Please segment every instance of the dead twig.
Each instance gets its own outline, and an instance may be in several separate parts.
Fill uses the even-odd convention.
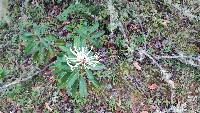
[[[200,67],[200,65],[198,64],[196,64],[199,63],[200,63],[200,56],[194,57],[195,56],[191,56],[183,55],[183,53],[179,53],[179,55],[175,56],[156,56],[155,58],[159,60],[162,59],[176,59],[180,60],[180,61],[190,65],[194,67]],[[195,62],[195,61],[198,62],[196,63]]]
[[[14,85],[17,84],[24,82],[31,79],[44,71],[50,66],[55,62],[53,62],[47,65],[41,70],[40,70],[33,74],[28,77],[19,79],[14,81],[15,82],[9,83],[7,84],[2,86],[1,88],[0,86],[0,92],[1,92],[8,88],[9,87]]]
[[[126,43],[126,44],[130,46],[130,40],[126,33],[126,30],[122,23],[118,18],[118,16],[119,18],[118,13],[115,8],[113,4],[113,1],[112,0],[108,0],[107,3],[107,5],[110,17],[110,30],[111,32],[110,37],[112,38],[114,35],[114,30],[118,28],[119,28],[119,29],[123,35],[124,39],[125,37]]]
[[[159,59],[179,59],[179,58],[183,59],[183,58],[195,60],[199,61],[200,60],[200,56],[196,57],[188,56],[184,56],[180,55],[182,56],[179,55],[177,56],[157,56],[154,58]]]
[[[174,82],[170,79],[172,75],[165,70],[155,59],[154,57],[149,54],[144,50],[140,49],[142,50],[139,50],[139,52],[141,59],[145,58],[143,57],[146,56],[153,61],[151,62],[156,65],[159,69],[163,76],[162,77],[164,81],[168,83],[171,89],[171,102],[173,105],[174,96],[175,98],[175,93],[174,89],[175,87]]]

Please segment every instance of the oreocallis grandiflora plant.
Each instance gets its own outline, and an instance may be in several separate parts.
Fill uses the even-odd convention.
[[[95,87],[99,87],[99,83],[93,73],[94,70],[100,70],[104,68],[104,65],[100,63],[97,53],[94,54],[93,47],[99,47],[101,46],[99,42],[100,38],[105,32],[98,30],[100,24],[96,21],[88,21],[87,19],[77,16],[80,21],[75,23],[73,20],[68,24],[63,27],[63,29],[70,32],[67,36],[61,37],[48,32],[49,27],[50,27],[48,23],[44,24],[40,24],[32,23],[31,27],[32,29],[28,32],[23,32],[25,31],[22,27],[22,34],[21,38],[24,46],[24,53],[32,55],[34,62],[35,60],[37,65],[46,64],[53,56],[57,58],[53,65],[51,67],[53,71],[58,79],[58,85],[63,88],[63,87],[67,88],[70,94],[74,95],[79,92],[81,97],[87,97],[87,81],[90,81]],[[66,21],[68,16],[71,14],[78,13],[84,9],[86,10],[87,8],[85,5],[78,3],[70,6],[66,9],[58,16],[58,21],[62,22]],[[64,43],[60,44],[55,43],[61,39]],[[85,15],[89,16],[89,12]]]
[[[81,97],[85,97],[88,95],[87,90],[87,82],[91,82],[95,87],[99,87],[100,85],[95,76],[93,73],[94,70],[100,70],[104,68],[104,66],[101,62],[100,64],[98,56],[94,51],[92,51],[93,47],[99,47],[101,46],[99,42],[100,38],[104,33],[104,31],[98,31],[99,25],[98,21],[88,23],[87,19],[81,17],[88,16],[90,16],[89,9],[89,8],[84,5],[80,3],[76,3],[76,4],[71,5],[66,9],[59,15],[58,14],[58,19],[61,21],[66,21],[66,20],[70,15],[75,13],[79,15],[78,18],[83,18],[78,20],[80,20],[81,21],[77,23],[72,22],[64,27],[66,30],[71,32],[72,33],[65,38],[68,40],[67,45],[63,46],[59,46],[61,52],[57,58],[57,59],[53,67],[55,75],[57,75],[58,81],[58,85],[61,87],[67,88],[68,91],[72,96],[79,93]]]
[[[96,43],[90,43],[91,42],[98,42],[98,38],[99,38],[105,33],[101,31],[97,31],[98,25],[96,22],[93,26],[89,26],[85,23],[81,25],[79,25],[78,29],[75,30],[70,37],[73,41],[72,45],[69,43],[64,46],[59,47],[62,52],[60,54],[55,63],[53,67],[54,69],[55,74],[58,75],[58,81],[59,86],[64,87],[62,86],[66,87],[71,95],[75,95],[79,90],[80,97],[85,97],[88,95],[87,90],[87,80],[91,82],[95,87],[99,87],[99,85],[100,85],[95,76],[93,73],[94,70],[100,70],[104,68],[103,64],[99,62],[98,54],[92,51],[93,47],[93,46],[87,46],[94,44],[94,45],[94,47]]]

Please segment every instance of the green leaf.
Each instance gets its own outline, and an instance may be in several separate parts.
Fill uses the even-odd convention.
[[[83,47],[87,44],[86,43],[85,39],[84,39],[80,37],[75,37],[74,40],[74,46],[77,47]]]
[[[39,60],[39,51],[38,51],[34,53],[33,56],[33,60],[38,62]]]
[[[32,38],[33,34],[31,32],[27,32],[23,34],[23,39],[30,40]]]
[[[45,33],[49,26],[48,23],[44,23],[37,25],[39,24],[33,23],[33,28],[35,32],[37,35],[41,35]]]
[[[61,39],[59,39],[55,41],[55,45],[60,46],[64,46],[66,44],[65,40]]]
[[[73,32],[73,31],[76,27],[76,22],[73,22],[69,24],[65,26],[64,25],[64,29],[66,29],[68,31]]]
[[[91,33],[95,32],[98,28],[99,27],[99,23],[97,21],[89,30],[90,34]]]
[[[60,50],[64,52],[69,52],[69,50],[70,52],[69,47],[63,46],[59,46]]]
[[[70,90],[71,95],[75,95],[77,91],[79,84],[79,80],[77,79],[73,85],[71,91]]]
[[[74,43],[73,43],[75,47],[80,47],[81,45],[81,40],[80,39],[82,38],[78,37],[74,37]]]
[[[68,54],[66,55],[71,58],[74,58],[76,56],[71,52],[70,48],[72,47],[67,46],[69,47],[63,46],[59,46],[59,47],[61,50],[62,51]],[[64,59],[66,59],[64,56],[63,59],[64,61],[67,61],[65,60]]]
[[[74,43],[73,43],[75,47],[82,47],[86,45],[86,38],[78,37],[77,37],[78,36],[74,37]]]
[[[39,51],[38,49],[39,53],[38,52],[39,57],[39,63],[44,63],[45,61],[43,60],[47,59],[45,57],[45,52],[44,48],[40,43],[38,47]]]
[[[47,50],[48,53],[47,55],[49,56],[47,57],[53,56],[55,52],[54,53],[54,48],[52,47],[47,48],[48,52]]]
[[[32,41],[26,41],[26,46],[24,50],[25,53],[28,54],[32,51],[35,45],[36,44]]]
[[[102,36],[105,32],[103,31],[99,31],[101,32],[96,32],[93,34],[92,34],[90,38],[93,40],[95,40]]]
[[[99,65],[98,63],[95,67],[91,67],[91,70],[101,70],[106,68],[105,65],[99,63]]]
[[[76,33],[78,33],[78,35],[82,38],[88,37],[87,36],[88,32],[87,34],[88,28],[89,27],[81,26],[77,31],[76,29]]]
[[[56,0],[56,3],[60,4],[62,1],[63,0]]]
[[[101,85],[99,83],[93,75],[91,70],[86,70],[86,73],[88,78],[93,84],[94,85],[96,86],[94,87],[99,87]]]
[[[41,42],[45,48],[48,48],[49,47],[51,43],[49,43],[49,41],[44,38],[40,40],[42,41]]]
[[[4,71],[1,67],[0,70],[0,74],[2,75]]]
[[[60,81],[58,85],[60,87],[66,84],[67,81],[69,77],[69,73],[65,72],[63,72],[59,73],[59,75]]]
[[[87,95],[87,87],[85,79],[81,76],[80,78],[79,85],[79,92],[81,97],[86,97]]]
[[[70,14],[75,13],[79,13],[77,14],[84,13],[89,15],[90,14],[88,8],[84,5],[80,3],[76,3],[78,4],[73,4],[71,5],[66,9],[59,15],[58,14],[58,19],[61,21],[65,21]]]
[[[74,71],[69,77],[69,79],[67,81],[67,86],[70,90],[74,88],[72,87],[75,82],[78,78],[79,77],[78,72],[75,73]]]
[[[0,68],[0,79],[1,79],[5,76],[5,72],[4,69]]]
[[[51,42],[55,42],[57,39],[55,35],[51,34],[50,34],[48,35],[47,35],[45,39],[46,39]]]

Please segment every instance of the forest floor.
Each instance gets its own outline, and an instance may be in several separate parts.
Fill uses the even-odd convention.
[[[200,0],[95,0],[8,0],[1,0],[0,7],[1,10],[0,15],[0,113],[200,113],[200,18]],[[75,71],[81,72],[80,79],[73,78],[77,75],[73,73],[73,69],[65,59],[66,53],[75,51],[67,49],[77,44],[87,46],[94,54],[98,55],[98,61],[105,66],[90,72],[93,74],[90,77],[86,68],[84,72],[82,67]],[[91,59],[87,62],[83,59],[86,63],[91,62],[95,58]],[[99,82],[99,86],[95,88],[96,82]],[[79,87],[75,83],[79,80]],[[71,93],[74,88],[76,93]],[[80,56],[84,57],[85,53]],[[86,78],[85,73],[88,74]]]

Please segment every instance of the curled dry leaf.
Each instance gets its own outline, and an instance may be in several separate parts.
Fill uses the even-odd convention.
[[[155,110],[156,108],[157,110],[157,106],[155,105],[151,105],[151,108]]]
[[[168,85],[169,83],[171,87],[174,88],[175,88],[174,81],[170,80],[166,81],[168,82]]]
[[[154,90],[158,87],[157,84],[153,83],[155,84],[148,85],[148,87],[150,90]]]
[[[53,110],[46,101],[45,106],[45,108],[51,112],[53,111]]]
[[[167,26],[168,22],[169,23],[171,22],[167,20],[164,20],[160,23],[164,26]]]
[[[131,109],[132,113],[138,113],[139,111],[138,107],[140,106],[140,102],[143,102],[142,95],[140,92],[137,91],[135,92],[134,93],[130,95],[131,102],[132,106],[131,104]]]
[[[51,75],[52,73],[52,71],[47,69],[44,74],[47,75]]]
[[[131,109],[132,113],[136,113],[137,112],[136,110],[137,106],[136,108],[135,104],[137,100],[137,98],[133,95],[132,94],[131,99],[132,106]]]
[[[117,104],[120,108],[121,105],[121,97],[119,96]]]
[[[134,67],[138,70],[141,70],[142,69],[138,62],[136,61],[133,62]]]

